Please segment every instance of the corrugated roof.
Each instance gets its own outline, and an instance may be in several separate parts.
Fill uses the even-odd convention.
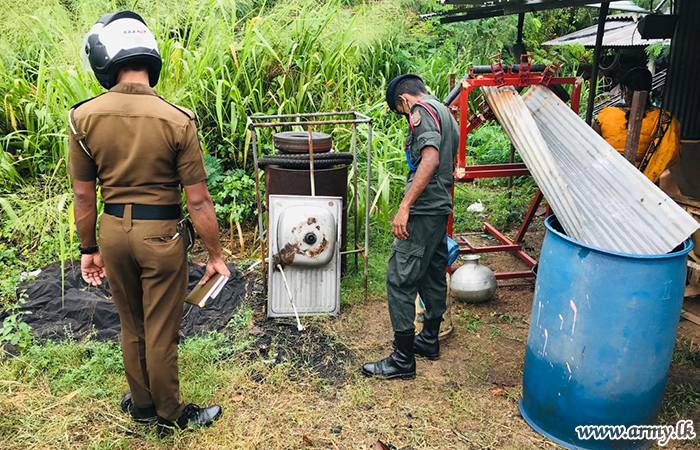
[[[568,235],[581,242],[604,249],[630,254],[663,254],[672,250],[698,228],[698,223],[608,144],[550,90],[542,86],[532,86],[522,98],[512,87],[482,89],[494,112],[508,134],[548,200]]]
[[[600,7],[600,2],[585,0],[442,0],[442,4],[459,5],[456,8],[438,13],[427,14],[420,17],[431,17],[437,15],[441,16],[441,23],[448,23],[502,16],[506,15],[571,7]],[[610,10],[618,10],[638,12],[647,11],[627,0],[610,2]]]
[[[626,19],[619,16],[605,22],[605,32],[603,38],[603,47],[634,47],[641,46],[645,47],[658,42],[670,43],[670,40],[658,39],[643,39],[637,30],[638,18]],[[568,34],[543,43],[550,46],[579,44],[589,48],[595,47],[597,30],[597,25],[596,25]]]

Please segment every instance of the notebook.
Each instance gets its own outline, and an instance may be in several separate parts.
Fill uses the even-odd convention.
[[[230,278],[220,274],[214,274],[205,284],[196,286],[186,298],[186,302],[200,307],[204,307],[209,299],[216,298],[229,279]]]

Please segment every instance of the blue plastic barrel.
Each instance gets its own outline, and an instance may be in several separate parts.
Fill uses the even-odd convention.
[[[633,450],[646,448],[654,442],[643,440],[580,440],[575,429],[580,425],[654,425],[658,416],[674,347],[684,293],[687,254],[692,248],[692,242],[688,240],[671,253],[660,255],[634,255],[611,252],[579,243],[566,236],[553,216],[545,220],[547,230],[540,257],[523,372],[523,395],[520,401],[520,411],[527,422],[538,432],[566,448],[598,450],[618,449]]]

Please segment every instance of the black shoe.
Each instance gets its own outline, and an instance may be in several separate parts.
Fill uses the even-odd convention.
[[[222,408],[217,405],[203,408],[191,403],[186,405],[180,416],[174,421],[170,421],[158,416],[157,421],[157,433],[159,438],[164,438],[172,435],[175,429],[183,430],[192,427],[208,427],[212,425],[214,421],[218,420],[222,414]]]
[[[394,351],[390,356],[380,361],[364,364],[361,370],[364,375],[382,377],[386,379],[392,379],[396,378],[407,379],[415,377],[416,371],[416,367],[415,356],[413,347],[414,337],[414,332],[412,331],[408,335],[395,333],[394,346]]]
[[[414,343],[414,350],[416,355],[422,356],[430,360],[437,360],[439,357],[439,342],[438,337],[442,318],[439,319],[425,320],[423,329],[416,337]]]
[[[132,397],[130,392],[127,392],[123,397],[121,401],[121,408],[122,412],[130,414],[133,420],[138,423],[147,424],[155,422],[157,419],[157,415],[155,406],[143,407],[137,407],[133,405]]]

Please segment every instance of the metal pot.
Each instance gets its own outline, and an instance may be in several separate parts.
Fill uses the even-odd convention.
[[[451,279],[451,292],[455,299],[471,303],[475,303],[484,302],[492,299],[496,291],[497,283],[494,273],[488,267],[482,266],[479,262],[480,256],[475,254],[463,255],[464,264],[453,273]]]

